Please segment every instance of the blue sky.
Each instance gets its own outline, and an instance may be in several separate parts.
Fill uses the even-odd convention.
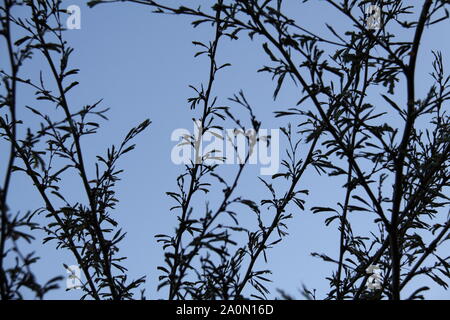
[[[128,258],[125,263],[131,277],[147,276],[145,287],[148,298],[165,298],[167,294],[164,290],[156,292],[158,272],[155,268],[163,262],[163,251],[154,238],[154,234],[174,232],[176,216],[168,210],[174,203],[164,192],[176,190],[176,178],[184,168],[171,163],[170,154],[175,143],[170,140],[171,132],[178,128],[192,129],[191,117],[199,115],[192,112],[186,100],[193,94],[188,84],[198,85],[208,79],[208,61],[204,58],[193,58],[197,48],[192,45],[192,41],[209,41],[213,35],[212,29],[206,25],[195,29],[190,26],[191,18],[153,14],[148,7],[121,3],[110,5],[103,5],[90,9],[80,0],[63,0],[64,7],[73,4],[81,7],[81,29],[66,31],[66,40],[75,50],[70,65],[82,70],[77,78],[81,85],[71,91],[70,102],[74,109],[103,98],[102,106],[111,108],[108,114],[109,121],[103,122],[98,134],[82,141],[89,169],[92,174],[94,156],[105,151],[109,145],[120,142],[131,127],[150,117],[152,125],[136,139],[137,149],[123,158],[119,165],[125,172],[117,187],[117,196],[120,202],[113,216],[128,233],[120,248]],[[269,268],[273,271],[271,288],[280,288],[300,298],[298,290],[304,283],[309,289],[317,289],[317,298],[323,298],[329,287],[326,278],[335,267],[310,256],[311,251],[334,255],[338,246],[339,236],[335,227],[325,227],[323,223],[327,216],[314,215],[308,210],[300,212],[292,207],[294,218],[289,221],[289,236],[280,244],[269,252]],[[276,102],[272,99],[274,84],[268,75],[255,73],[268,61],[258,41],[252,43],[245,35],[238,41],[224,41],[219,45],[219,63],[231,63],[232,67],[220,72],[214,92],[221,104],[229,104],[227,98],[243,89],[263,127],[269,129],[287,125],[286,120],[273,118],[274,111],[293,106],[299,99],[298,89],[290,83],[282,90]],[[312,1],[303,5],[302,1],[286,0],[287,11],[311,30],[326,33],[325,23],[331,24],[338,29],[345,28],[349,23],[334,10],[320,1]],[[311,195],[307,200],[307,208],[317,205],[333,205],[342,200],[341,181],[323,176],[318,177],[313,170],[308,170],[301,188],[311,189]],[[41,259],[33,268],[42,280],[64,273],[63,263],[69,265],[76,264],[74,258],[64,251],[55,251],[52,242],[42,245],[37,240],[30,249],[36,250]],[[43,203],[26,176],[15,173],[8,203],[13,210],[22,212],[40,207]],[[418,94],[425,91],[431,61],[429,49],[440,48],[446,58],[450,43],[442,41],[444,33],[425,31],[423,46],[427,51],[419,58],[418,75]],[[257,201],[268,195],[256,178],[260,168],[254,165],[249,167],[237,192]],[[76,176],[66,175],[63,192],[70,194],[72,200],[83,199],[82,184]],[[37,56],[24,68],[22,76],[36,78],[43,67],[42,57]],[[430,298],[449,298],[448,292],[422,278],[412,286],[428,285],[433,288],[426,296]],[[62,288],[49,294],[47,298],[62,299],[77,299],[81,294],[77,291],[67,292]],[[33,103],[32,91],[20,87],[19,106]],[[363,230],[374,218],[363,216],[351,217]],[[19,116],[29,123],[36,123],[34,117],[20,106]],[[225,166],[223,174],[228,175],[237,170],[237,166]],[[450,30],[448,20],[438,30]],[[213,204],[218,195],[213,193],[208,200]],[[53,109],[50,105],[38,104],[42,108]],[[286,145],[283,141],[279,150],[283,151]],[[0,168],[4,168],[5,160],[1,160]],[[249,213],[245,213],[249,222],[252,218]],[[197,204],[201,204],[205,198],[199,198]],[[210,1],[192,1],[205,4]],[[399,91],[399,99],[405,96]]]

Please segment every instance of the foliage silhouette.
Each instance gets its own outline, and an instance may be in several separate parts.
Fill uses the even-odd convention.
[[[194,152],[194,159],[176,179],[178,190],[167,192],[177,216],[177,225],[173,234],[155,235],[165,252],[158,289],[168,288],[168,299],[267,299],[271,270],[257,267],[261,258],[270,265],[265,253],[286,238],[292,211],[304,210],[327,216],[324,224],[339,231],[339,251],[332,256],[314,252],[313,256],[335,265],[335,270],[328,278],[330,288],[325,299],[421,299],[427,287],[419,287],[408,297],[402,295],[405,285],[424,274],[446,289],[450,271],[449,258],[437,250],[449,239],[448,190],[449,183],[450,121],[446,109],[450,95],[450,78],[445,72],[442,52],[433,51],[434,60],[430,69],[433,82],[424,98],[417,95],[417,66],[424,30],[447,20],[449,0],[408,1],[322,1],[351,22],[352,28],[343,32],[327,24],[329,35],[323,36],[306,29],[285,11],[282,0],[218,0],[210,7],[175,6],[149,0],[120,0],[150,8],[156,13],[192,16],[193,27],[209,23],[214,29],[210,43],[192,42],[201,50],[195,55],[208,60],[208,74],[204,85],[191,87],[196,95],[187,101],[201,134],[183,137]],[[2,36],[6,39],[11,71],[1,71],[5,92],[2,96],[1,133],[11,147],[5,182],[1,195],[2,223],[0,264],[2,299],[21,298],[21,286],[33,288],[39,298],[55,287],[56,278],[41,286],[33,278],[31,256],[23,257],[13,239],[33,240],[32,235],[18,231],[22,227],[41,228],[49,234],[47,241],[56,242],[56,247],[72,251],[87,280],[83,286],[84,296],[96,299],[130,299],[145,279],[128,282],[126,270],[120,263],[117,244],[125,235],[109,213],[116,205],[113,188],[121,171],[115,168],[118,158],[135,147],[128,143],[151,123],[147,120],[131,130],[119,147],[109,147],[106,157],[99,156],[96,163],[96,177],[88,178],[80,137],[96,132],[99,124],[87,119],[96,116],[105,117],[97,102],[76,112],[71,111],[68,91],[78,84],[65,79],[76,74],[77,69],[67,70],[71,49],[63,39],[60,1],[19,1],[8,0],[2,8]],[[269,62],[258,71],[272,75],[275,100],[286,81],[292,81],[299,89],[295,107],[274,112],[276,117],[290,120],[282,130],[288,146],[282,163],[283,171],[267,179],[255,178],[267,188],[268,198],[259,202],[237,194],[237,187],[258,139],[273,143],[270,138],[255,135],[262,125],[242,90],[229,99],[230,104],[243,108],[249,115],[248,122],[235,115],[235,108],[219,105],[214,89],[221,70],[231,64],[218,61],[217,53],[224,38],[235,40],[245,35],[259,43]],[[220,165],[207,163],[217,157],[214,151],[202,155],[199,148],[204,135],[222,127],[224,120],[233,122],[237,132],[245,136],[248,148],[231,181],[220,175]],[[17,83],[26,84],[36,89],[36,98],[54,104],[64,117],[60,121],[28,106],[43,121],[39,131],[28,130],[24,139],[17,137],[17,126],[25,125],[15,117]],[[21,171],[30,177],[45,203],[45,207],[23,217],[12,217],[6,204],[10,176],[15,171]],[[309,168],[329,176],[330,183],[343,184],[343,199],[333,207],[316,204],[306,205],[308,190],[302,178]],[[19,67],[36,52],[40,52],[49,67],[56,87],[49,89],[42,79],[36,81],[20,78]],[[59,192],[60,174],[67,170],[79,172],[88,203],[71,203]],[[373,217],[372,232],[360,234],[352,222],[352,212],[364,212]],[[367,289],[371,274],[366,270],[375,265],[381,266],[381,287],[374,290]],[[20,5],[29,7],[29,18],[24,20],[13,17],[10,8]],[[373,15],[370,5],[380,7],[381,17],[379,28],[369,28]],[[244,209],[253,212],[254,223],[244,225],[236,213]],[[53,221],[41,227],[32,222],[33,214],[45,214]],[[18,255],[17,267],[5,270],[4,261],[7,254]],[[26,37],[13,41],[10,31],[11,24],[26,31]],[[221,202],[210,204],[207,194],[212,190],[222,190]],[[303,288],[302,294],[309,299],[316,299],[316,291]],[[394,96],[397,90],[406,90],[406,102]],[[281,179],[288,183],[285,189],[275,188],[275,182]],[[89,6],[120,1],[94,0]],[[204,199],[204,209],[199,208],[195,199]],[[281,298],[293,298],[280,289]],[[14,242],[10,251],[7,241]]]

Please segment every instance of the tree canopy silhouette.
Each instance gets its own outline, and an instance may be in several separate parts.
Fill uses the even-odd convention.
[[[110,147],[93,161],[83,157],[83,147],[100,126],[96,118],[106,119],[106,110],[99,101],[77,109],[71,103],[70,92],[78,83],[75,79],[78,69],[71,67],[70,58],[73,50],[64,39],[64,20],[67,13],[59,0],[5,0],[1,8],[1,35],[6,45],[3,50],[10,69],[1,70],[2,88],[0,103],[0,136],[10,148],[3,152],[4,182],[0,190],[1,226],[0,251],[0,286],[2,299],[21,299],[24,286],[31,289],[39,299],[58,287],[59,277],[42,284],[33,274],[34,255],[22,253],[18,240],[35,241],[32,230],[41,229],[48,234],[44,241],[58,249],[71,251],[87,280],[82,283],[83,299],[134,299],[145,281],[158,282],[158,289],[167,290],[167,299],[229,300],[250,298],[265,299],[276,294],[266,287],[272,280],[267,250],[282,245],[290,227],[289,220],[298,210],[325,215],[324,224],[339,231],[338,250],[332,255],[314,252],[313,256],[334,265],[325,299],[420,299],[429,287],[417,286],[408,297],[402,294],[413,279],[426,276],[447,290],[450,273],[449,257],[443,249],[450,234],[449,198],[450,120],[447,110],[450,97],[450,77],[445,73],[443,51],[432,50],[434,59],[428,70],[432,83],[424,96],[418,94],[417,84],[425,75],[417,73],[421,52],[431,50],[423,45],[426,30],[448,21],[449,0],[405,1],[324,0],[321,4],[330,6],[338,17],[349,22],[348,30],[325,22],[328,32],[324,34],[309,30],[286,11],[282,0],[218,0],[207,6],[192,6],[191,1],[180,1],[181,5],[172,6],[169,1],[133,0],[96,0],[88,2],[90,7],[117,2],[124,6],[138,5],[157,13],[192,17],[192,26],[211,25],[211,40],[207,42],[194,41],[199,59],[204,59],[208,69],[201,86],[191,85],[194,95],[186,102],[201,133],[184,136],[182,143],[193,150],[194,160],[185,166],[175,182],[177,190],[166,192],[177,219],[175,230],[156,235],[156,241],[164,250],[159,279],[129,280],[117,245],[126,235],[112,215],[118,201],[114,189],[122,170],[118,168],[120,158],[135,147],[130,141],[150,125],[150,120],[145,120],[130,131],[120,143]],[[222,41],[247,39],[258,44],[268,61],[258,72],[271,75],[274,100],[288,81],[298,87],[298,96],[292,98],[293,107],[275,111],[273,117],[286,119],[286,126],[280,129],[287,146],[281,162],[281,171],[269,177],[253,177],[267,188],[267,198],[258,200],[237,190],[257,142],[279,143],[255,134],[262,128],[255,109],[242,90],[228,99],[232,107],[219,104],[215,89],[222,70],[234,67],[218,58]],[[210,160],[224,160],[213,151],[204,154],[200,150],[201,141],[206,134],[222,129],[225,120],[245,137],[247,148],[231,177],[221,175],[221,164]],[[26,174],[42,199],[42,207],[24,214],[14,214],[7,204],[12,175]],[[334,206],[308,202],[308,186],[303,175],[308,169],[324,176],[341,191],[342,199]],[[30,86],[36,91],[36,98],[55,106],[56,113],[47,114],[31,106],[17,105],[18,85]],[[60,176],[66,171],[75,172],[86,195],[85,202],[73,201],[60,190],[65,180]],[[21,66],[39,60],[46,64],[47,75],[33,80],[21,73]],[[37,131],[16,116],[18,108],[26,108],[41,121]],[[356,228],[351,214],[365,211],[369,231]],[[238,211],[252,211],[253,223],[242,222]],[[209,202],[210,190],[220,190],[220,201]],[[34,215],[45,215],[47,224],[35,224]],[[317,293],[304,287],[303,295],[314,300]],[[15,16],[14,7],[26,7],[19,16]],[[280,289],[281,298],[293,298]],[[14,29],[25,35],[16,39]],[[88,168],[95,168],[95,175],[90,177]],[[314,1],[303,0],[298,6]],[[267,268],[259,269],[263,260]],[[6,260],[16,262],[8,267]]]

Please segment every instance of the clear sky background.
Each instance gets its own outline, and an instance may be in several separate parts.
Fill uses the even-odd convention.
[[[197,48],[192,45],[192,41],[207,41],[213,38],[213,29],[206,25],[195,29],[190,26],[191,18],[153,14],[149,7],[121,3],[101,6],[90,9],[80,0],[64,0],[64,7],[74,4],[81,7],[81,29],[66,31],[66,41],[75,49],[70,66],[82,69],[76,80],[81,84],[70,93],[70,102],[75,109],[103,98],[102,106],[111,108],[108,114],[110,121],[103,122],[98,134],[85,138],[82,142],[90,172],[93,173],[95,155],[104,153],[109,145],[120,142],[130,128],[147,118],[152,120],[151,126],[135,140],[137,149],[123,158],[119,165],[125,172],[117,186],[117,196],[120,202],[113,215],[128,235],[121,245],[122,253],[128,257],[125,263],[132,278],[147,275],[145,287],[147,298],[167,298],[167,291],[157,291],[159,271],[155,268],[163,262],[163,251],[153,237],[159,233],[173,233],[176,215],[168,210],[174,203],[164,192],[176,190],[176,178],[184,168],[171,163],[170,154],[175,143],[170,140],[171,133],[179,127],[193,131],[191,118],[199,115],[190,110],[186,100],[194,94],[188,84],[198,85],[208,79],[208,62],[207,58],[193,58]],[[304,284],[311,289],[317,289],[317,298],[323,298],[330,288],[326,278],[336,267],[310,256],[311,251],[336,256],[339,240],[336,225],[325,227],[323,222],[329,215],[313,215],[308,208],[316,205],[333,206],[344,197],[339,180],[317,175],[311,168],[306,174],[300,189],[309,188],[311,192],[304,213],[290,206],[294,217],[289,223],[289,236],[269,253],[269,268],[273,271],[271,289],[279,288],[301,299],[298,289]],[[278,128],[286,125],[288,119],[274,119],[273,111],[295,106],[300,97],[298,89],[289,84],[282,90],[277,101],[272,100],[274,85],[269,75],[256,73],[268,60],[258,41],[251,43],[246,35],[238,41],[220,43],[218,59],[220,63],[231,63],[232,67],[220,72],[214,91],[222,105],[229,104],[226,99],[243,89],[257,116],[262,122],[262,128]],[[348,21],[332,8],[321,1],[311,1],[306,4],[296,0],[285,0],[286,11],[311,30],[329,35],[325,27],[325,22],[341,30],[348,25]],[[35,250],[41,259],[34,267],[37,276],[43,281],[57,275],[65,275],[63,264],[76,264],[75,258],[64,251],[55,251],[54,243],[40,244],[44,234],[37,234],[38,239],[29,250]],[[450,25],[448,20],[438,28],[425,31],[423,47],[426,51],[419,57],[417,94],[423,93],[428,82],[431,63],[430,52],[432,48],[441,49],[447,62],[450,43],[447,39]],[[8,202],[13,211],[25,211],[42,206],[42,200],[33,188],[28,177],[15,173]],[[268,195],[257,178],[259,167],[255,164],[247,169],[237,192],[257,202]],[[31,91],[21,86],[19,90],[19,116],[29,123],[36,123],[35,118],[22,107],[26,104],[35,106]],[[84,200],[81,182],[75,175],[66,175],[63,193],[71,195],[72,200]],[[424,277],[412,284],[412,290],[426,284],[433,288],[425,297],[447,299],[450,295]],[[22,77],[37,78],[43,66],[43,58],[37,55],[23,70]],[[78,291],[66,292],[62,281],[62,288],[51,293],[46,298],[61,299],[78,299],[82,294]],[[373,217],[350,216],[362,231],[373,221]],[[5,144],[0,144],[0,168],[4,171],[6,152]],[[226,166],[222,170],[227,175],[236,171],[238,166]],[[217,194],[213,193],[208,200],[216,206]],[[54,107],[40,103],[39,107],[49,110]],[[252,219],[251,214],[244,211],[245,219]],[[210,1],[191,1],[207,5]],[[284,150],[286,143],[282,141],[280,151]],[[202,196],[197,203],[202,203],[206,199]],[[259,263],[258,267],[264,268],[264,263]],[[399,99],[405,96],[398,92]],[[44,222],[42,217],[36,221]]]

